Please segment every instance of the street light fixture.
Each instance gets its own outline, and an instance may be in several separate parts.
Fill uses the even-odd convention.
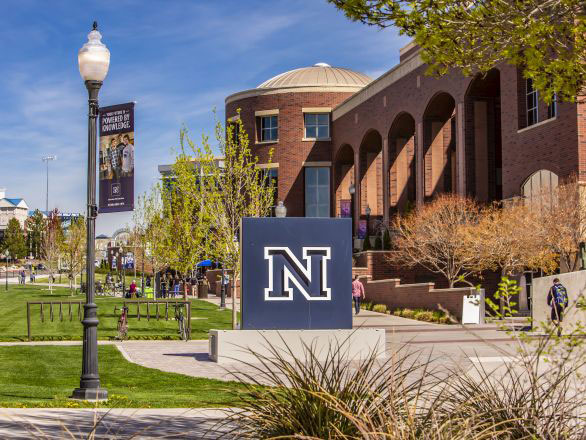
[[[86,282],[86,302],[84,306],[83,333],[83,347],[82,370],[80,386],[73,391],[73,398],[93,401],[104,400],[108,398],[107,390],[100,387],[98,368],[97,343],[97,331],[98,321],[95,300],[95,220],[97,215],[96,196],[96,139],[97,135],[96,124],[98,113],[98,96],[101,85],[108,72],[110,57],[110,53],[106,46],[101,42],[101,35],[97,29],[97,22],[93,22],[93,29],[88,35],[88,40],[78,52],[78,58],[79,70],[88,91],[88,160],[87,183],[87,207]]]
[[[49,195],[48,197],[49,191],[49,162],[57,159],[57,155],[49,155],[51,156],[46,156],[42,157],[42,161],[46,163],[46,209],[45,211],[48,217],[49,207],[48,209],[49,204],[48,199],[49,201]]]
[[[7,248],[4,253],[5,260],[6,264],[6,273],[5,271],[6,276],[5,283],[6,281],[5,288],[6,292],[8,289],[8,261],[10,254]]]

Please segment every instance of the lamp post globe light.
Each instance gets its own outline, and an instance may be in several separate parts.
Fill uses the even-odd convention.
[[[284,201],[278,201],[278,203],[276,207],[275,208],[275,216],[279,218],[283,218],[286,217],[287,210],[283,202]]]
[[[97,29],[97,22],[93,22],[93,30],[88,35],[88,40],[78,52],[78,58],[79,70],[88,91],[88,159],[87,182],[87,218],[86,273],[86,302],[84,306],[82,372],[80,382],[80,386],[73,391],[72,398],[93,401],[106,400],[108,396],[107,390],[100,387],[98,368],[97,343],[97,331],[98,321],[95,300],[95,220],[97,215],[96,196],[96,147],[98,107],[98,94],[103,81],[108,73],[110,58],[110,53],[106,46],[101,42],[101,35]]]

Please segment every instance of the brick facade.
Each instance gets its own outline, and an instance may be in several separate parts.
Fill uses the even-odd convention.
[[[353,94],[349,92],[317,92],[279,93],[249,97],[229,102],[226,106],[226,115],[228,119],[237,115],[237,110],[240,109],[240,117],[248,135],[252,151],[259,159],[259,163],[263,164],[268,162],[271,150],[273,151],[272,162],[278,165],[278,199],[283,201],[286,207],[288,216],[305,216],[304,199],[304,162],[332,162],[332,145],[330,141],[304,141],[304,117],[301,109],[311,107],[334,107]],[[260,143],[258,124],[254,111],[271,110],[278,109],[279,139],[275,142]]]
[[[540,100],[538,106],[539,122],[527,128],[526,81],[517,67],[507,64],[498,65],[484,76],[466,77],[454,70],[441,77],[425,76],[426,68],[414,47],[410,46],[401,51],[400,64],[363,88],[339,91],[302,88],[239,93],[226,99],[226,119],[233,118],[239,109],[254,152],[262,163],[268,161],[269,151],[273,150],[272,162],[278,165],[278,198],[286,204],[288,216],[305,216],[304,167],[308,161],[330,167],[330,216],[340,216],[341,200],[352,200],[355,231],[360,219],[365,219],[367,207],[371,210],[371,228],[376,220],[389,221],[392,215],[410,205],[420,205],[442,191],[475,197],[480,203],[520,196],[523,183],[538,170],[548,170],[563,178],[576,173],[586,182],[586,103],[557,103],[557,116],[548,119],[547,105]],[[389,278],[399,278],[408,283],[435,282],[438,287],[447,287],[445,280],[422,268],[396,268],[387,263],[383,252],[357,255],[355,266],[368,268],[373,281]],[[330,117],[330,141],[304,141],[304,107],[333,108]],[[278,110],[279,140],[271,143],[259,143],[257,111]],[[484,280],[488,285],[487,297],[496,286],[499,274],[487,274]],[[355,184],[355,193],[352,197],[348,189]]]

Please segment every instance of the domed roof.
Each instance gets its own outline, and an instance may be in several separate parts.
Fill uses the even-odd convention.
[[[366,75],[346,68],[336,67],[332,67],[325,63],[318,63],[313,66],[296,69],[282,73],[260,84],[256,89],[266,89],[296,87],[363,87],[373,80]]]

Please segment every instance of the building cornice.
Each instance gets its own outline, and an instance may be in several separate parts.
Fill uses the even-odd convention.
[[[333,109],[332,116],[333,122],[380,92],[407,75],[425,64],[418,53],[394,67],[387,72],[364,87],[361,90],[345,100]]]

